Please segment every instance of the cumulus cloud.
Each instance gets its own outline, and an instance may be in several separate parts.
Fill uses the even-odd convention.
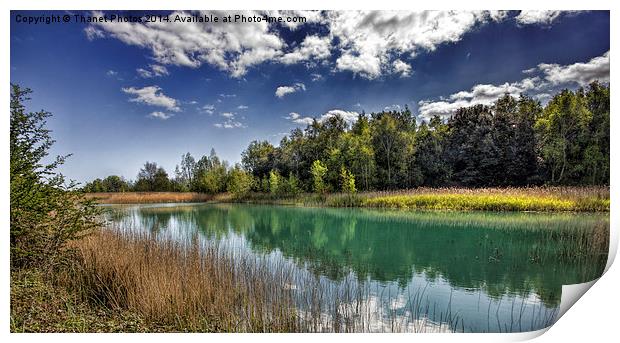
[[[299,114],[300,113],[292,112],[287,116],[284,118],[287,119],[293,122],[293,123],[307,125],[311,124],[313,122],[313,118],[311,117],[303,117]]]
[[[241,105],[237,106],[237,109],[241,110],[245,110],[249,108],[248,106],[244,105]]]
[[[154,111],[149,114],[148,117],[155,119],[166,120],[175,115],[173,114],[166,113],[159,111]]]
[[[584,86],[596,80],[603,82],[609,82],[610,68],[609,51],[604,54],[604,55],[593,58],[589,61],[584,63],[577,63],[564,66],[557,64],[539,64],[537,68],[543,72],[547,80],[554,84],[558,84],[574,82]]]
[[[292,64],[313,59],[322,60],[330,57],[331,38],[328,36],[321,37],[314,35],[306,37],[299,47],[293,51],[281,57],[281,61],[285,64]]]
[[[523,10],[515,19],[519,25],[531,25],[535,24],[540,25],[549,25],[559,18],[563,15],[571,13],[567,11],[547,10]]]
[[[145,78],[161,77],[162,76],[169,75],[169,73],[166,67],[161,65],[154,64],[150,64],[152,65],[149,65],[150,70],[148,69],[140,68],[136,69],[137,72],[140,77]]]
[[[410,65],[403,61],[399,59],[397,59],[392,63],[394,73],[398,74],[402,77],[407,77],[411,75],[412,71],[412,69]]]
[[[354,111],[346,111],[338,109],[333,109],[326,112],[317,118],[315,119],[320,123],[322,123],[331,117],[335,116],[339,116],[349,125],[353,123],[358,119],[359,113]],[[314,118],[309,116],[303,116],[295,112],[291,112],[288,116],[283,117],[297,124],[307,125],[311,124],[314,120]]]
[[[281,98],[288,94],[294,93],[300,91],[305,91],[306,89],[305,85],[302,83],[295,83],[294,85],[290,86],[280,86],[276,88],[275,95],[279,98]]]
[[[249,16],[266,14],[287,16],[302,15],[307,19],[307,24],[291,23],[269,23],[265,21],[234,26],[223,22],[207,24],[190,22],[150,23],[137,23],[113,22],[95,23],[84,30],[89,39],[111,37],[133,46],[137,46],[148,50],[158,65],[175,65],[196,68],[205,63],[229,73],[232,77],[241,78],[251,67],[267,62],[290,64],[304,63],[310,67],[316,63],[331,64],[335,59],[334,70],[350,72],[371,79],[385,74],[396,73],[402,76],[408,76],[412,68],[396,56],[413,57],[421,51],[432,51],[442,44],[458,42],[468,32],[488,22],[504,20],[506,11],[325,11],[243,11],[234,13]],[[287,42],[282,35],[283,29],[296,30],[302,25],[319,25],[323,29],[319,35],[313,31],[300,39],[300,43]],[[220,17],[231,13],[217,11],[193,12],[175,11],[170,17],[194,15],[214,15]]]
[[[423,100],[418,103],[421,116],[428,118],[437,115],[445,118],[455,113],[458,108],[480,104],[489,105],[503,95],[507,94],[517,97],[522,93],[528,93],[535,99],[542,101],[549,101],[552,92],[560,88],[570,88],[576,85],[584,86],[596,80],[607,83],[609,79],[609,51],[601,56],[596,57],[587,62],[580,62],[568,65],[550,64],[541,63],[537,67],[525,70],[526,74],[539,74],[514,82],[497,85],[487,84],[478,84],[467,90],[454,93],[447,97],[437,100]]]
[[[127,88],[122,88],[122,91],[126,93],[135,96],[128,101],[134,102],[141,103],[153,106],[163,107],[170,111],[176,112],[180,112],[179,101],[173,98],[166,96],[163,92],[160,87],[156,86],[146,86],[148,87],[138,88],[133,87]]]
[[[370,79],[378,77],[393,67],[394,60],[390,63],[392,53],[408,55],[413,58],[419,51],[434,51],[440,44],[457,42],[469,31],[481,24],[494,20],[499,20],[504,17],[497,12],[479,11],[430,11],[416,12],[394,11],[368,11],[364,12],[340,11],[328,12],[331,35],[338,38],[341,55],[336,62],[336,69],[342,71],[349,71]]]
[[[235,117],[235,113],[229,112],[222,112],[224,113],[220,113],[220,116],[227,118],[233,118]]]
[[[144,23],[116,22],[108,21],[94,24],[88,27],[86,33],[89,39],[99,38],[103,35],[113,37],[127,44],[149,49],[154,59],[159,63],[165,65],[169,64],[194,68],[206,63],[228,72],[234,77],[241,77],[246,73],[249,67],[280,57],[285,44],[278,34],[271,31],[268,23],[265,21],[232,25],[221,22],[208,24],[192,22],[172,22],[168,23],[148,22]],[[187,17],[193,13],[180,11],[172,12],[170,17]],[[212,14],[219,17],[230,14],[216,11],[198,13],[208,15]],[[260,15],[261,13],[249,11],[237,12],[247,16]]]
[[[401,106],[397,104],[393,104],[393,105],[386,106],[384,107],[384,111],[399,111],[401,110]]]
[[[424,100],[419,102],[419,112],[422,117],[430,118],[436,115],[444,118],[450,116],[455,113],[457,109],[480,104],[485,105],[489,105],[505,94],[508,94],[517,97],[522,93],[539,88],[541,85],[542,79],[537,78],[527,78],[517,82],[500,84],[501,85],[483,84],[474,85],[471,90],[454,93],[447,98],[439,101],[434,101]]]

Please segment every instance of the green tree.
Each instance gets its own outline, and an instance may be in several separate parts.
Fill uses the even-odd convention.
[[[315,160],[312,165],[311,170],[313,181],[313,191],[319,194],[323,194],[327,192],[327,188],[325,184],[324,178],[328,170],[326,166],[319,160]]]
[[[343,166],[342,165],[340,173],[341,185],[341,190],[342,192],[351,194],[356,192],[355,181],[355,176],[350,172]]]
[[[245,169],[251,172],[255,177],[262,177],[268,175],[274,167],[274,158],[275,148],[268,141],[252,141],[246,150],[242,151],[242,163]]]
[[[298,196],[301,192],[301,190],[299,184],[299,180],[292,172],[288,174],[290,175],[286,181],[285,186],[285,190],[286,194],[287,194],[294,197]]]
[[[235,198],[242,198],[249,193],[253,186],[253,179],[252,175],[243,170],[239,165],[235,165],[235,167],[230,171],[228,179],[227,190],[228,192],[232,193]]]
[[[52,266],[67,252],[67,243],[80,237],[89,230],[99,225],[98,218],[99,211],[92,202],[85,199],[81,192],[77,192],[75,183],[66,184],[64,176],[56,171],[57,167],[63,163],[67,156],[60,156],[47,165],[44,161],[54,142],[46,125],[46,120],[51,114],[45,111],[27,112],[24,104],[29,98],[31,91],[12,84],[10,98],[10,243],[11,269],[34,266],[39,267]]]
[[[170,191],[171,185],[167,172],[163,168],[158,166],[156,162],[148,162],[148,160],[140,170],[138,174],[136,182],[134,187],[136,191],[154,192],[165,191]]]
[[[276,170],[271,170],[269,173],[269,192],[273,195],[280,195],[282,192],[282,186],[281,177],[278,171]]]
[[[589,133],[589,126],[592,119],[592,114],[588,109],[586,100],[582,90],[575,92],[565,90],[553,97],[544,110],[541,117],[536,122],[536,128],[540,138],[542,156],[544,165],[548,174],[547,178],[551,184],[571,184],[578,183],[587,169],[584,163],[584,153]]]

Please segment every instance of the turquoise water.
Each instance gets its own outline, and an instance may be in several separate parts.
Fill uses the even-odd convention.
[[[320,297],[321,311],[333,319],[336,311],[348,311],[355,301],[364,306],[363,324],[355,331],[428,331],[509,332],[537,330],[551,324],[558,312],[562,285],[588,281],[601,276],[607,254],[594,254],[583,247],[583,240],[596,230],[608,233],[609,219],[608,214],[547,214],[525,213],[401,212],[354,209],[304,208],[232,204],[108,205],[108,217],[113,227],[124,230],[145,230],[166,239],[183,239],[199,237],[206,242],[216,242],[231,249],[267,259],[274,265],[288,265],[301,275],[294,284],[287,285],[299,295],[298,307],[302,311],[308,308],[309,285],[315,282],[330,291]]]

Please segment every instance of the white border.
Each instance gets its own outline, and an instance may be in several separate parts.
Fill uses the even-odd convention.
[[[31,0],[22,0],[18,2],[1,1],[0,26],[3,32],[0,38],[4,53],[0,53],[3,81],[0,85],[3,95],[5,112],[9,107],[10,39],[10,10],[25,9],[71,10],[106,9],[236,9],[393,9],[412,10],[435,9],[455,10],[462,9],[516,9],[611,10],[611,40],[610,44],[612,65],[616,65],[615,51],[612,47],[616,45],[619,19],[618,1],[591,0],[587,1],[566,0],[555,4],[547,4],[539,0],[527,0],[508,2],[492,2],[479,0],[461,1],[434,0],[430,3],[409,1],[387,0],[362,2],[349,0],[341,1],[313,0],[306,3],[278,0],[260,3],[248,0],[205,1],[191,0],[177,0],[173,2],[138,0],[81,1],[61,0],[46,2]],[[242,341],[253,340],[289,343],[291,339],[302,342],[312,342],[318,339],[332,341],[347,339],[367,341],[381,339],[404,341],[416,340],[486,342],[522,340],[538,336],[548,330],[533,333],[515,334],[414,334],[349,334],[342,336],[335,334],[258,334],[144,334],[140,335],[120,334],[83,334],[79,335],[63,334],[9,334],[10,305],[9,260],[9,188],[8,114],[1,122],[0,135],[2,142],[2,168],[0,176],[4,190],[1,195],[2,210],[0,216],[4,230],[4,242],[0,247],[3,264],[0,302],[3,310],[1,315],[5,339],[14,340],[36,341],[43,340],[81,342],[85,340],[95,342],[107,342],[111,340],[128,341],[132,339],[202,341],[208,340],[229,341]],[[612,156],[611,161],[611,243],[609,269],[584,297],[539,339],[544,342],[603,340],[616,336],[617,309],[620,304],[617,297],[619,274],[618,267],[611,265],[618,247],[618,207],[619,195],[614,192],[618,187],[619,165],[613,154],[620,141],[612,134],[611,141]],[[616,118],[620,109],[616,92],[612,91],[611,110],[611,132],[620,132],[620,120]],[[616,69],[611,68],[611,79],[618,80]]]

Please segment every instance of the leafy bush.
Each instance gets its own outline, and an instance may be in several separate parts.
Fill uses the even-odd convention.
[[[66,249],[67,242],[78,237],[98,224],[98,211],[93,202],[85,199],[81,193],[76,190],[76,184],[72,182],[67,185],[64,176],[56,171],[57,167],[63,163],[68,156],[60,156],[47,165],[43,162],[54,142],[49,130],[45,128],[46,120],[51,114],[45,111],[27,112],[23,103],[28,100],[29,89],[23,89],[16,85],[11,85],[10,108],[10,225],[11,269],[33,266],[47,266],[59,261]]]

